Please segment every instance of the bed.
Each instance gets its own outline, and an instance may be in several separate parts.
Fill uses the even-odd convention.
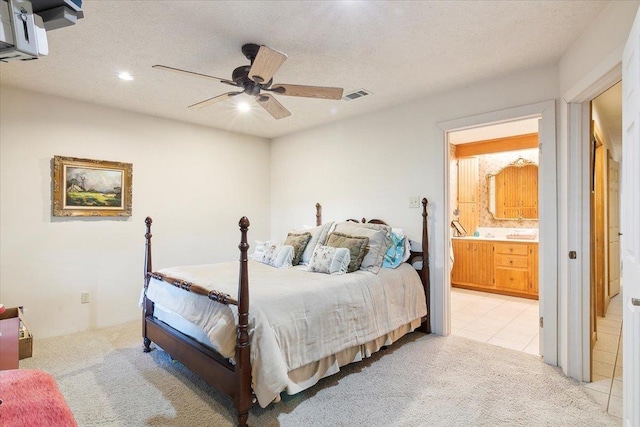
[[[381,268],[365,271],[357,269],[347,274],[318,274],[311,272],[315,259],[306,267],[277,268],[249,258],[247,234],[250,221],[244,216],[239,223],[241,233],[239,262],[177,267],[153,271],[151,249],[151,218],[146,218],[145,282],[141,301],[143,309],[142,330],[144,351],[149,352],[153,342],[213,386],[233,399],[239,427],[247,426],[249,408],[258,402],[263,407],[279,399],[281,391],[293,394],[312,386],[322,378],[337,372],[341,366],[361,360],[413,330],[431,333],[427,309],[429,305],[429,272],[428,259],[427,200],[422,199],[422,240],[419,251],[406,249],[408,254],[396,268]],[[378,235],[391,229],[382,220],[350,220]],[[341,250],[346,251],[343,268],[350,271],[355,257],[352,249],[335,249],[329,244],[321,247],[336,254]],[[321,205],[316,204],[316,227],[328,229],[329,224],[322,225]],[[374,242],[367,239],[365,255],[374,254]],[[335,232],[326,239],[340,239],[340,229],[332,226]],[[252,280],[249,288],[249,270]],[[351,227],[345,223],[339,227]],[[249,294],[251,288],[251,311]]]

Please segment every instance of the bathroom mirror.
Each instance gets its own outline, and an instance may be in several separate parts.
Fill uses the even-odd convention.
[[[488,189],[488,209],[495,219],[502,220],[538,220],[538,166],[533,162],[520,158],[495,173],[487,175]]]

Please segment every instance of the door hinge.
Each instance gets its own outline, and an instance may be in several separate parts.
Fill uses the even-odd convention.
[[[543,317],[540,317],[539,322],[539,327],[542,328],[543,328]]]

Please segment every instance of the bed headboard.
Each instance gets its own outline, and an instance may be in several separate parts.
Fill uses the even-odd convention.
[[[411,251],[409,259],[406,262],[413,266],[417,262],[422,261],[422,268],[416,268],[421,279],[425,293],[428,314],[420,330],[427,333],[431,333],[430,316],[430,273],[429,264],[428,235],[428,216],[427,212],[428,200],[424,197],[422,200],[422,238],[421,245],[422,251]],[[367,221],[365,217],[360,220],[350,218],[346,221],[388,225],[385,221],[378,219],[372,219]],[[316,226],[322,225],[322,207],[320,203],[316,203]]]

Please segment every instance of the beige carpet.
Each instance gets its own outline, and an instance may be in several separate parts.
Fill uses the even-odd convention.
[[[264,409],[256,406],[250,411],[249,422],[252,426],[570,426],[615,426],[615,422],[589,398],[578,383],[563,376],[558,369],[548,366],[533,356],[453,336],[446,338],[414,332],[390,348],[361,363],[351,365],[307,391],[293,396],[285,396],[281,402]],[[140,321],[114,327],[43,340],[34,339],[34,357],[21,361],[21,368],[40,368],[54,375],[80,426],[232,426],[236,419],[231,400],[210,387],[178,363],[173,363],[163,350],[143,354],[140,333]]]

